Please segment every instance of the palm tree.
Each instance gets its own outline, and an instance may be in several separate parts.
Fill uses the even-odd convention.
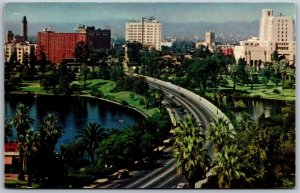
[[[62,136],[63,132],[63,128],[58,125],[58,120],[56,116],[50,113],[46,115],[42,122],[41,127],[40,134],[41,132],[41,140],[43,140],[46,145],[52,152],[53,153],[56,144],[59,138]]]
[[[52,114],[47,114],[43,119],[41,124],[40,131],[40,147],[38,150],[38,159],[39,161],[36,166],[38,172],[38,176],[39,176],[41,181],[48,179],[54,175],[52,175],[55,171],[55,165],[56,161],[55,154],[55,147],[59,138],[62,136],[63,132],[63,128],[58,125],[58,122],[57,117]],[[47,165],[47,167],[44,166]]]
[[[25,180],[24,169],[24,148],[26,131],[29,129],[30,125],[33,121],[34,120],[29,117],[29,108],[23,104],[19,104],[16,109],[16,113],[14,117],[12,119],[12,123],[16,129],[17,131],[17,138],[19,145],[20,166],[20,171],[18,178],[20,180]]]
[[[228,144],[233,141],[235,135],[235,131],[233,127],[230,127],[229,122],[223,118],[219,118],[213,122],[208,129],[206,135],[207,135],[207,139],[211,140],[214,144],[214,151],[217,152],[221,151],[222,148],[227,144]]]
[[[103,138],[107,135],[106,130],[107,129],[101,128],[101,126],[99,124],[95,123],[88,123],[87,127],[86,127],[78,132],[79,134],[75,137],[78,138],[78,143],[81,144],[85,152],[90,158],[93,163],[94,161],[94,156],[95,152]]]
[[[179,126],[175,130],[175,136],[174,151],[176,162],[177,170],[179,174],[184,176],[188,182],[190,188],[194,188],[195,182],[199,179],[205,178],[206,174],[206,169],[209,164],[210,159],[207,155],[207,149],[203,147],[204,142],[205,138],[205,135],[203,135],[203,129],[201,125],[196,123],[196,120],[191,117],[187,117],[186,119],[179,123]]]
[[[31,129],[26,131],[25,141],[24,145],[24,149],[26,156],[26,165],[28,177],[28,187],[31,187],[32,185],[33,178],[32,175],[33,164],[32,163],[35,155],[33,154],[36,153],[39,145],[39,134],[33,130]]]
[[[241,151],[239,151],[236,145],[227,146],[227,145],[223,147],[222,151],[217,153],[217,164],[214,170],[216,173],[218,178],[218,182],[219,188],[229,188],[233,187],[233,184],[235,184],[243,177],[245,177],[245,173],[242,170],[242,163],[240,159],[240,155],[239,155]]]

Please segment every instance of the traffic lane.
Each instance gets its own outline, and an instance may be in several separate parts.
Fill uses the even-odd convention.
[[[150,83],[154,84],[159,87],[163,87],[173,91],[173,92],[177,93],[181,93],[187,98],[190,100],[195,102],[196,100],[197,105],[200,105],[202,109],[206,111],[206,114],[210,115],[208,116],[214,119],[212,119],[212,122],[215,118],[216,120],[216,116],[213,109],[211,109],[207,108],[204,104],[202,104],[201,100],[201,96],[199,96],[199,101],[194,98],[194,97],[189,95],[189,93],[184,93],[185,89],[182,89],[178,86],[174,85],[169,82],[157,81],[159,80],[154,81],[150,78],[149,77],[145,80],[147,80],[149,84]]]
[[[131,175],[128,177],[123,179],[115,180],[111,181],[109,184],[97,187],[98,188],[104,189],[123,188],[136,188],[146,182],[150,179],[151,180],[155,175],[159,175],[161,171],[162,172],[163,172],[168,169],[167,165],[162,162],[166,160],[159,160],[158,163],[162,165],[161,167],[154,169],[156,170],[151,169],[136,171],[131,172]],[[171,162],[172,165],[174,163],[174,159],[170,159],[166,162]]]
[[[175,159],[173,158],[167,161],[165,165],[152,171],[148,171],[148,174],[145,175],[140,177],[140,178],[135,181],[131,182],[124,187],[126,188],[138,188],[144,186],[151,181],[159,179],[165,172],[168,172],[168,170],[173,169],[173,166],[175,162]]]
[[[207,129],[212,121],[213,121],[213,118],[208,110],[198,103],[198,101],[196,101],[188,97],[182,96],[182,93],[177,91],[178,90],[174,90],[167,88],[163,87],[160,87],[161,89],[162,90],[169,94],[170,93],[171,93],[175,96],[173,100],[175,101],[176,100],[189,111],[189,113],[193,115],[197,120],[198,121],[202,123],[205,127],[205,129]]]
[[[174,165],[172,170],[162,177],[161,176],[160,180],[154,181],[145,185],[139,188],[154,189],[170,189],[177,186],[179,184],[177,183],[185,182],[183,178],[177,174],[176,166]]]

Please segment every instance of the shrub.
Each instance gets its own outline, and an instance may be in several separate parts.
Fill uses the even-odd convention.
[[[292,82],[291,81],[287,81],[283,87],[281,88],[284,89],[291,89],[292,87]]]
[[[274,89],[273,92],[273,93],[280,94],[280,91],[278,89]]]
[[[145,104],[145,103],[144,99],[140,99],[139,102],[140,105],[144,106]]]
[[[96,86],[93,86],[91,90],[91,93],[89,93],[93,96],[99,97],[103,97],[103,93],[99,90],[98,89]]]
[[[129,103],[124,100],[122,100],[121,103],[123,105],[129,105],[127,104]]]
[[[219,83],[221,87],[222,85],[223,87],[228,86],[228,81],[226,79],[222,79],[222,81],[221,79]]]

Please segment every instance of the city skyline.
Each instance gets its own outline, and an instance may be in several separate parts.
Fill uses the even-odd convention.
[[[142,17],[149,17],[153,16],[162,22],[169,23],[186,23],[203,22],[214,23],[237,22],[251,22],[259,20],[260,16],[260,12],[262,8],[274,9],[277,14],[282,13],[283,15],[295,17],[295,5],[292,3],[247,3],[247,7],[244,3],[234,3],[234,7],[231,3],[161,3],[128,3],[124,6],[125,3],[71,3],[46,2],[42,3],[9,3],[5,4],[4,13],[4,17],[5,31],[10,30],[20,23],[20,17],[26,16],[28,20],[32,25],[37,24],[42,24],[47,28],[47,24],[52,25],[54,24],[61,25],[69,23],[75,23],[79,24],[94,23],[103,29],[105,26],[109,25],[114,21],[135,19],[139,19]],[[29,31],[30,35],[35,35],[37,32]],[[189,9],[189,13],[185,11]],[[218,13],[218,17],[216,17],[216,13]],[[239,14],[239,18],[235,16]],[[115,10],[118,10],[117,14]]]

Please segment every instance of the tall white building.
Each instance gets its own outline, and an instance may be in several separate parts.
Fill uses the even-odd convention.
[[[271,61],[271,55],[276,49],[281,59],[287,60],[291,64],[295,64],[295,56],[296,52],[295,48],[294,27],[294,22],[293,18],[288,16],[284,16],[280,14],[275,16],[272,9],[262,9],[262,15],[260,20],[259,33],[259,38],[253,38],[245,41],[241,41],[239,46],[235,46],[234,53],[236,60],[240,58],[245,58],[248,64],[259,66],[264,63]]]
[[[140,20],[131,20],[126,22],[125,33],[125,40],[129,42],[137,41],[143,44],[143,46],[147,46],[150,48],[156,48],[154,49],[159,50],[161,49],[162,35],[162,25],[159,21],[152,17],[148,19],[144,18]]]

